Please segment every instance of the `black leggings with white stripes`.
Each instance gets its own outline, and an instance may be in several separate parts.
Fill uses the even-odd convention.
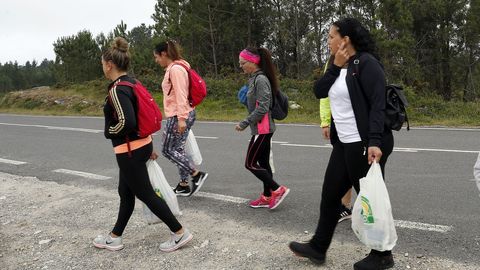
[[[152,212],[160,218],[169,228],[173,232],[179,231],[182,227],[176,218],[172,213],[165,201],[158,196],[154,191],[149,179],[146,163],[150,157],[153,149],[152,142],[140,148],[132,151],[130,158],[128,153],[117,154],[116,157],[120,170],[118,192],[120,196],[120,206],[117,221],[112,231],[116,236],[121,236],[134,209],[136,197],[146,204]]]

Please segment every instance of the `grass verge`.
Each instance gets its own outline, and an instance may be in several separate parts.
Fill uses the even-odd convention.
[[[48,87],[40,87],[29,90],[6,93],[0,95],[0,113],[54,115],[69,115],[102,116],[103,112],[102,108],[105,101],[107,81],[98,80],[77,85]],[[423,97],[415,95],[411,90],[407,88],[406,93],[409,101],[408,114],[411,126],[435,125],[440,126],[480,126],[480,103],[476,102],[444,101],[438,96]],[[220,121],[239,121],[247,115],[246,108],[237,101],[237,91],[244,82],[243,78],[236,77],[217,80],[207,80],[209,87],[209,96],[202,104],[197,107],[197,120]],[[286,79],[281,82],[281,89],[288,94],[289,99],[299,105],[299,109],[291,109],[288,118],[281,123],[300,123],[319,124],[318,101],[311,92],[311,81],[299,81]],[[159,92],[153,92],[154,97],[161,108],[163,95]]]

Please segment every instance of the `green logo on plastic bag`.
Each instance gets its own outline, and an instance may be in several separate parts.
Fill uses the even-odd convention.
[[[371,207],[369,201],[366,197],[362,196],[361,197],[361,201],[362,207],[361,214],[363,217],[364,224],[372,224],[374,223],[374,219]]]
[[[160,191],[160,189],[156,188],[154,188],[154,190],[158,197],[162,198],[163,199],[162,195]]]

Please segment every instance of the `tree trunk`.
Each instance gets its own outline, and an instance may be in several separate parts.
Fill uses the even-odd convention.
[[[444,21],[440,27],[442,39],[441,57],[442,61],[441,60],[442,82],[442,90],[441,92],[443,99],[449,101],[452,97],[452,90],[451,83],[452,75],[451,77],[450,57],[451,57],[449,41],[448,37],[447,22]]]
[[[213,57],[214,67],[215,76],[218,76],[218,70],[216,56],[216,48],[214,32],[213,25],[211,8],[209,4],[208,6],[209,24],[210,35],[211,41],[212,53]]]
[[[294,54],[296,66],[296,78],[298,79],[300,76],[300,50],[299,46],[300,42],[299,31],[298,19],[299,13],[299,5],[298,1],[295,1],[294,5],[295,13],[295,54]]]

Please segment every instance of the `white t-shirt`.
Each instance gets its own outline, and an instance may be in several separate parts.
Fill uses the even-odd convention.
[[[339,139],[342,143],[350,143],[357,142],[361,141],[361,139],[358,129],[347,86],[346,79],[347,69],[341,69],[340,74],[334,83],[331,87],[328,94],[330,101],[331,111],[332,115],[336,128]]]

